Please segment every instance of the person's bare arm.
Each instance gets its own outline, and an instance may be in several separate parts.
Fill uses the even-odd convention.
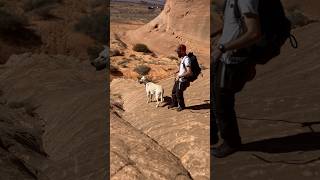
[[[225,50],[228,51],[236,49],[239,49],[248,47],[256,42],[261,38],[261,34],[260,21],[258,16],[253,14],[246,14],[244,17],[244,22],[246,26],[246,30],[247,29],[245,33],[237,39],[228,43],[224,44]],[[222,53],[219,49],[218,47],[215,47],[213,51],[212,59],[213,61],[217,61],[221,57]]]
[[[175,79],[175,80],[179,80],[179,78],[183,77],[187,77],[192,75],[191,67],[187,66],[186,68],[186,72],[185,72],[181,75],[179,76],[178,74]]]
[[[179,76],[182,77],[187,77],[192,75],[191,67],[189,66],[186,67],[186,72],[185,72],[181,75]]]
[[[250,46],[258,41],[261,37],[261,33],[259,17],[256,15],[252,14],[248,14],[244,16],[244,22],[246,26],[246,30],[247,30],[244,34],[237,39],[228,43],[224,44],[226,52],[227,51],[237,49],[245,48]]]

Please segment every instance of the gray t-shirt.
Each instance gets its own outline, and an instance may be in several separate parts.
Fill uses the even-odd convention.
[[[190,67],[191,65],[191,61],[189,57],[187,56],[183,56],[185,57],[182,57],[180,62],[179,71],[178,75],[181,75],[187,71],[186,67]],[[182,82],[186,81],[186,79],[182,77],[182,78],[179,79],[180,82]]]
[[[242,28],[241,26],[241,22],[236,16],[234,12],[235,4],[235,0],[226,0],[226,7],[224,13],[224,22],[222,35],[220,39],[220,43],[223,44],[227,43],[238,38],[240,35],[244,33]],[[247,13],[254,14],[258,15],[258,6],[259,0],[238,0],[238,7],[242,16]],[[225,53],[224,53],[221,58],[222,62],[226,63],[227,64],[237,64],[241,62],[247,58],[230,58],[233,52],[235,51],[229,51]]]

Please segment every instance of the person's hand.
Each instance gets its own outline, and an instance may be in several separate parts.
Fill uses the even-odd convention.
[[[175,80],[178,81],[180,77],[179,76],[177,73]]]
[[[218,59],[219,61],[221,57],[223,53],[222,53],[218,47],[215,47],[213,51],[212,58],[213,56],[213,61],[214,63],[218,61]]]

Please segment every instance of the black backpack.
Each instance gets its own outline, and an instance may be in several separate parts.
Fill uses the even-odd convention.
[[[191,52],[187,55],[190,59],[191,63],[191,67],[192,75],[188,77],[187,78],[188,81],[191,82],[195,81],[198,77],[201,72],[201,66],[200,68],[199,64],[197,60],[197,57]]]
[[[283,6],[280,0],[259,0],[259,4],[258,11],[260,20],[262,36],[261,40],[248,48],[243,49],[246,53],[252,62],[256,64],[265,64],[275,57],[279,55],[281,48],[289,37],[292,48],[297,48],[298,46],[296,39],[291,33],[291,24],[290,20],[286,17]],[[235,16],[241,20],[241,13],[238,4],[238,0],[235,0],[235,6],[234,10]]]

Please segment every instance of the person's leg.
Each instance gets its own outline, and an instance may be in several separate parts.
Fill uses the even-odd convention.
[[[211,99],[210,118],[210,144],[211,146],[218,143],[219,139],[218,132],[219,132],[217,123],[217,119],[216,104],[217,106],[216,97],[216,92],[218,76],[218,70],[219,63],[217,62],[212,64],[212,68],[210,74],[211,74],[210,79],[211,83],[210,92]]]
[[[218,76],[218,85],[215,91],[216,105],[217,103],[216,110],[216,114],[221,137],[224,141],[222,145],[217,148],[214,152],[215,157],[224,157],[229,155],[233,153],[238,150],[241,145],[241,139],[238,126],[235,109],[235,93],[241,90],[244,85],[245,81],[242,81],[240,77],[238,72],[242,72],[239,69],[240,66],[230,65],[226,65],[222,63],[221,68],[218,72],[220,73]]]
[[[168,107],[168,108],[172,108],[178,106],[177,95],[176,96],[177,91],[176,91],[178,84],[178,83],[176,80],[175,82],[172,89],[172,94],[171,98],[172,96],[171,103]]]
[[[178,87],[177,85],[176,93],[177,97],[178,105],[179,110],[183,110],[185,107],[184,96],[183,94],[185,90],[186,90],[188,86],[188,82],[179,82]]]
[[[235,94],[232,92],[225,91],[221,89],[219,93],[219,98],[217,98],[218,104],[217,114],[219,121],[219,126],[221,138],[223,138],[226,143],[231,147],[237,147],[242,144],[241,143],[241,139],[240,137],[239,130],[236,115],[234,108],[235,102]]]

